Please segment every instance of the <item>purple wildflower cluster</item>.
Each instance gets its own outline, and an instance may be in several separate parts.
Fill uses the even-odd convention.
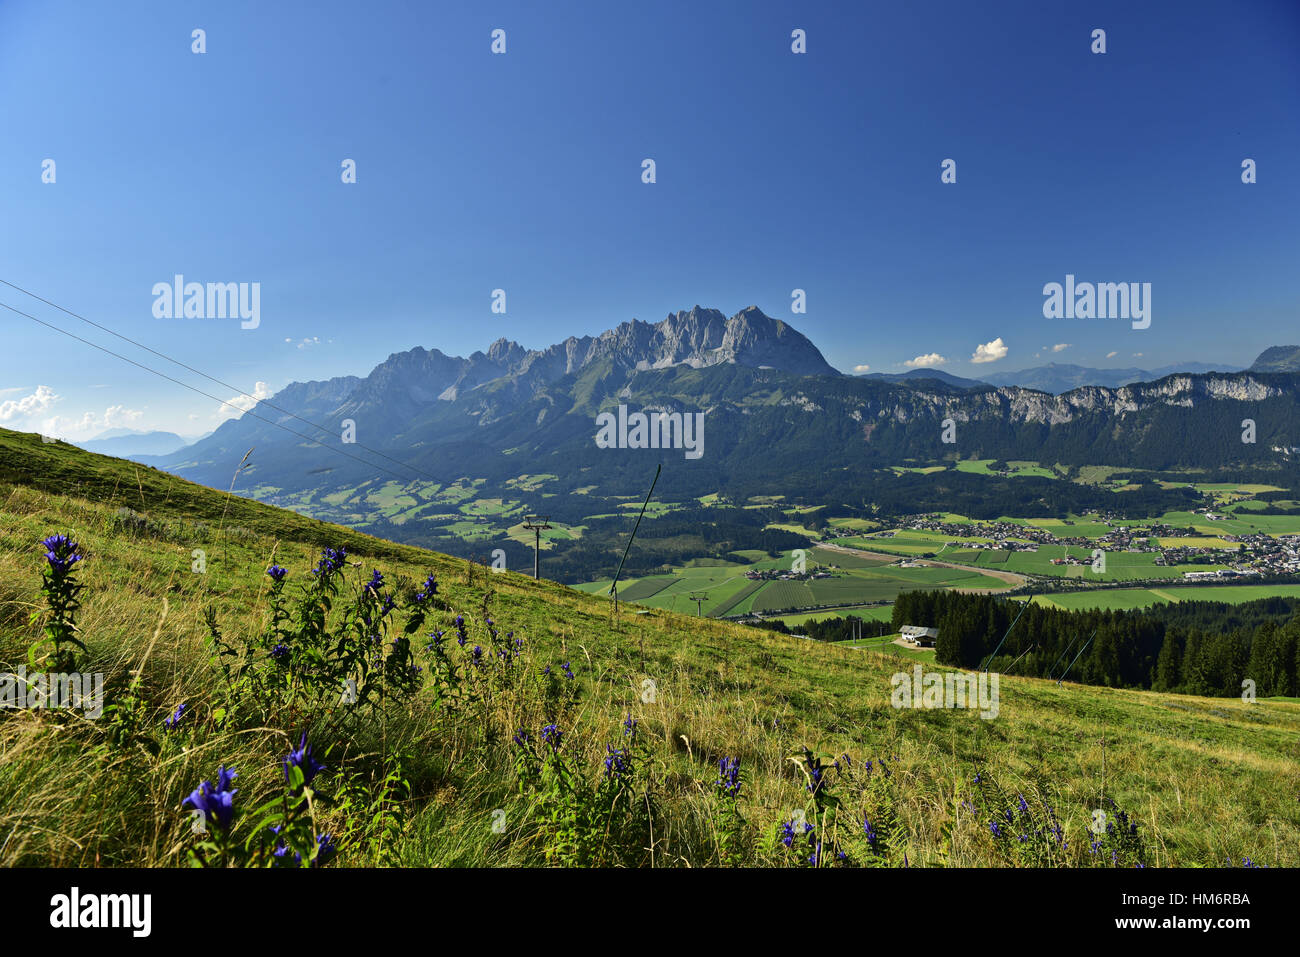
[[[543,742],[549,746],[554,752],[558,752],[561,746],[563,737],[563,733],[557,725],[553,724],[549,724],[542,728],[541,735]]]
[[[994,795],[995,806],[1002,805],[987,821],[990,834],[997,842],[1006,842],[1006,846],[1020,859],[1041,863],[1059,859],[1059,854],[1069,849],[1063,828],[1052,806],[1045,800],[1041,800],[1041,811],[1032,806],[1023,793],[1017,793],[1013,800],[1005,796],[993,781],[988,778],[983,771],[977,771],[973,780],[984,796]],[[965,801],[963,806],[973,810],[975,806]]]
[[[605,774],[607,778],[619,784],[631,777],[632,771],[631,755],[630,751],[624,748],[615,748],[611,745],[607,745],[607,754],[604,760]]]
[[[322,771],[326,769],[325,765],[316,760],[308,743],[305,730],[301,736],[298,747],[290,752],[282,761],[282,766],[287,784],[293,785],[291,770],[296,767],[303,773],[303,786],[309,786],[314,778]]]
[[[57,577],[64,577],[78,561],[83,560],[84,556],[80,552],[80,545],[65,534],[56,534],[48,537],[39,543],[45,550],[45,558],[52,573]]]
[[[523,645],[523,638],[514,638],[514,632],[510,631],[506,634],[504,643],[496,649],[496,655],[503,666],[511,666],[521,656]],[[492,636],[496,639],[497,635],[495,629]]]
[[[813,826],[805,821],[803,823],[803,832],[799,831],[793,819],[780,824],[779,832],[781,843],[788,848],[792,848],[797,838],[808,834],[808,842],[811,847],[816,839],[811,835],[814,830]]]
[[[443,653],[442,644],[444,636],[444,632],[440,630],[435,630],[429,634],[430,642],[425,646],[425,650],[430,652]]]
[[[423,603],[437,595],[437,583],[435,575],[430,573],[415,596],[416,603]]]
[[[234,798],[240,791],[232,785],[237,775],[234,768],[219,767],[215,783],[206,779],[182,802],[182,806],[199,811],[203,817],[204,824],[213,828],[223,838],[229,837],[235,814]],[[304,789],[327,767],[315,758],[304,730],[297,745],[281,760],[282,768],[291,798],[300,798]],[[295,852],[290,859],[290,850],[282,834],[283,823],[268,828],[278,839],[273,851],[273,866],[287,866],[291,859],[300,867],[304,863],[302,855]],[[311,862],[313,866],[322,866],[334,857],[338,849],[333,837],[327,833],[316,836],[317,849]],[[185,708],[183,703],[172,717],[178,722]],[[301,772],[301,781],[295,781],[294,768]]]
[[[723,757],[719,759],[719,776],[715,783],[715,788],[722,797],[733,800],[738,797],[741,789],[740,768],[739,758]]]
[[[238,790],[232,786],[237,774],[233,768],[228,769],[223,766],[219,768],[215,786],[211,781],[205,780],[184,800],[182,806],[187,806],[202,813],[205,825],[211,825],[226,833],[229,830],[234,814],[233,799]]]
[[[184,715],[188,707],[187,703],[183,702],[179,704],[171,715],[163,721],[164,728],[168,731],[174,731],[180,726]]]
[[[313,570],[313,574],[317,576],[328,576],[341,570],[346,559],[346,545],[338,548],[326,548],[322,553],[322,557]]]
[[[337,854],[337,845],[333,837],[328,834],[319,834],[316,839],[318,850],[310,866],[315,867],[325,866]],[[273,852],[275,868],[288,866],[289,858],[289,849],[282,837],[277,843]],[[303,863],[302,853],[294,852],[293,857],[294,866],[301,867]],[[280,835],[281,827],[277,825],[270,828],[273,834]]]

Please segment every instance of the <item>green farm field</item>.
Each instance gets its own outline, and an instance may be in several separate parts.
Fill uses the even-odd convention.
[[[783,611],[890,601],[902,591],[931,588],[958,588],[1004,590],[1007,583],[975,569],[932,567],[901,568],[886,559],[815,547],[808,552],[808,568],[837,566],[836,577],[799,581],[751,581],[744,576],[747,571],[790,570],[793,557],[767,558],[744,565],[734,564],[700,565],[674,569],[672,573],[625,580],[619,586],[619,599],[657,608],[682,612],[695,610],[690,594],[708,594],[701,608],[710,617],[739,616],[753,613],[769,616]],[[609,579],[575,586],[586,593],[604,595],[609,590]]]
[[[1091,609],[1124,610],[1149,607],[1156,604],[1174,601],[1211,601],[1237,604],[1275,596],[1300,597],[1300,585],[1279,584],[1275,585],[1240,585],[1181,587],[1174,586],[1155,589],[1101,589],[1094,591],[1040,595],[1033,598],[1036,603],[1072,610]]]
[[[787,627],[794,628],[809,622],[853,616],[864,620],[875,621],[889,621],[892,617],[892,605],[876,606],[847,606],[812,612],[784,615],[764,615],[765,619],[782,621]]]

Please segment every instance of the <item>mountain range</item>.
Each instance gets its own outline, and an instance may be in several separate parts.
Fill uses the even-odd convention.
[[[1138,368],[1097,368],[1065,363],[1050,362],[1044,365],[1013,371],[988,374],[979,379],[962,378],[938,369],[914,369],[902,374],[868,373],[863,377],[895,382],[909,382],[928,378],[961,388],[974,388],[981,385],[1016,386],[1057,395],[1087,386],[1101,386],[1111,388],[1142,382],[1150,382],[1175,374],[1225,373],[1242,371],[1241,367],[1233,364],[1190,361],[1158,367],[1150,370]],[[1269,373],[1300,373],[1300,346],[1273,346],[1262,352],[1247,371]]]
[[[842,487],[844,495],[854,494],[854,471],[902,462],[931,462],[971,456],[1151,468],[1291,468],[1291,450],[1300,445],[1297,376],[1294,372],[1179,372],[1148,382],[1082,387],[1057,395],[1013,385],[993,385],[921,369],[899,377],[846,376],[834,370],[805,335],[751,306],[730,317],[698,306],[653,324],[632,320],[597,336],[574,337],[537,351],[502,338],[465,359],[418,347],[392,355],[366,375],[290,384],[245,416],[226,422],[208,437],[175,453],[143,460],[212,486],[225,488],[245,453],[254,449],[243,487],[256,497],[345,488],[379,480],[449,483],[467,477],[497,488],[529,472],[556,475],[563,490],[590,487],[600,495],[635,495],[644,488],[646,461],[670,460],[682,489],[703,493],[731,486],[790,495],[789,487]],[[594,446],[595,416],[621,406],[648,411],[706,413],[705,453],[698,462],[635,447],[622,456]],[[1243,418],[1256,421],[1256,442],[1241,441]],[[945,419],[957,427],[953,444],[940,439]]]
[[[1241,371],[1239,366],[1221,363],[1185,362],[1148,370],[1137,368],[1103,369],[1070,364],[1050,362],[1045,365],[1012,372],[995,373],[981,377],[982,381],[992,385],[1012,385],[1059,395],[1084,386],[1098,386],[1114,388],[1141,382],[1151,382],[1173,374],[1199,374],[1217,372],[1223,373]]]

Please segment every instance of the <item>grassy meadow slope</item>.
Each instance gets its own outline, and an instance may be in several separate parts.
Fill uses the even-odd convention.
[[[625,607],[615,622],[604,599],[364,535],[195,485],[151,469],[0,429],[0,673],[23,666],[41,627],[42,538],[63,531],[82,545],[79,671],[104,673],[107,711],[99,721],[56,710],[0,710],[0,865],[183,866],[197,840],[181,800],[222,764],[238,769],[234,839],[252,840],[259,809],[284,791],[281,761],[305,730],[327,768],[314,784],[313,827],[336,838],[340,865],[525,865],[574,862],[660,866],[808,864],[808,847],[782,845],[779,826],[800,811],[856,865],[1132,865],[1132,843],[1114,858],[1089,849],[1095,809],[1119,807],[1136,823],[1147,865],[1300,864],[1300,703],[1205,699],[1003,677],[998,717],[984,721],[972,710],[911,710],[889,705],[895,659],[705,619]],[[286,567],[285,595],[296,594],[326,546],[348,547],[343,595],[353,594],[377,568],[403,608],[415,586],[433,573],[441,602],[412,641],[425,681],[412,696],[353,713],[332,699],[273,706],[232,698],[210,640],[205,608],[225,637],[265,634],[270,618],[268,565]],[[539,730],[550,723],[561,728],[568,785],[531,773],[513,736],[525,728],[547,762]],[[445,631],[457,692],[439,692],[424,644],[433,629]],[[828,760],[850,755],[812,798],[796,756],[805,747]],[[629,749],[636,770],[622,791],[608,785],[608,747]],[[1062,837],[1025,840],[989,825],[1006,815],[1016,831],[1060,823]],[[738,757],[741,787],[732,812],[717,762]],[[182,701],[189,707],[177,731],[161,724]],[[485,665],[470,662],[472,646],[485,648]],[[573,835],[597,817],[604,831]],[[635,739],[623,733],[629,713],[638,724]],[[454,641],[458,614],[469,640]],[[827,794],[843,802],[832,819]],[[191,570],[201,549],[204,571]]]

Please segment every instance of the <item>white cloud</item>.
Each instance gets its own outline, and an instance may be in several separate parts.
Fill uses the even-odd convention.
[[[296,348],[300,350],[315,346],[320,345],[322,341],[319,337],[307,337],[297,341]],[[294,343],[293,338],[287,338],[283,341],[290,344]]]
[[[256,406],[258,401],[271,397],[273,393],[268,384],[263,381],[257,381],[251,395],[240,395],[230,398],[214,412],[212,418],[221,421],[238,416]]]
[[[1000,336],[990,342],[978,345],[970,361],[977,364],[997,361],[1007,356],[1009,350]]]
[[[1064,343],[1060,343],[1053,345],[1051,351],[1055,353],[1059,353],[1072,346],[1072,344]]]
[[[867,364],[861,364],[853,367],[853,372],[859,374],[865,373],[869,371],[871,367]]]
[[[944,364],[949,360],[937,353],[924,354],[909,360],[906,360],[903,364],[908,367],[917,368],[930,368]]]
[[[105,429],[120,427],[136,423],[143,415],[143,411],[130,409],[120,405],[107,408],[102,419]]]
[[[57,415],[43,421],[41,425],[42,434],[61,437],[73,441],[88,439],[106,430],[117,428],[134,427],[144,415],[144,411],[131,409],[120,404],[105,409],[102,414],[92,411],[86,411],[78,418]]]
[[[44,412],[48,409],[53,402],[57,401],[58,397],[49,386],[38,385],[33,393],[16,400],[7,400],[0,403],[0,421],[9,421],[21,416],[23,417]]]
[[[1110,359],[1118,355],[1117,351],[1112,351],[1106,354],[1106,358]]]
[[[28,426],[39,430],[42,434],[77,441],[86,439],[108,429],[134,427],[144,416],[144,411],[129,408],[121,404],[107,407],[102,412],[86,411],[79,416],[52,415],[39,421],[36,417],[51,410],[52,406],[61,401],[49,386],[38,385],[34,392],[19,399],[0,402],[0,421],[30,418]]]
[[[1141,352],[1134,352],[1136,353],[1132,353],[1133,357],[1143,357],[1144,354]]]

